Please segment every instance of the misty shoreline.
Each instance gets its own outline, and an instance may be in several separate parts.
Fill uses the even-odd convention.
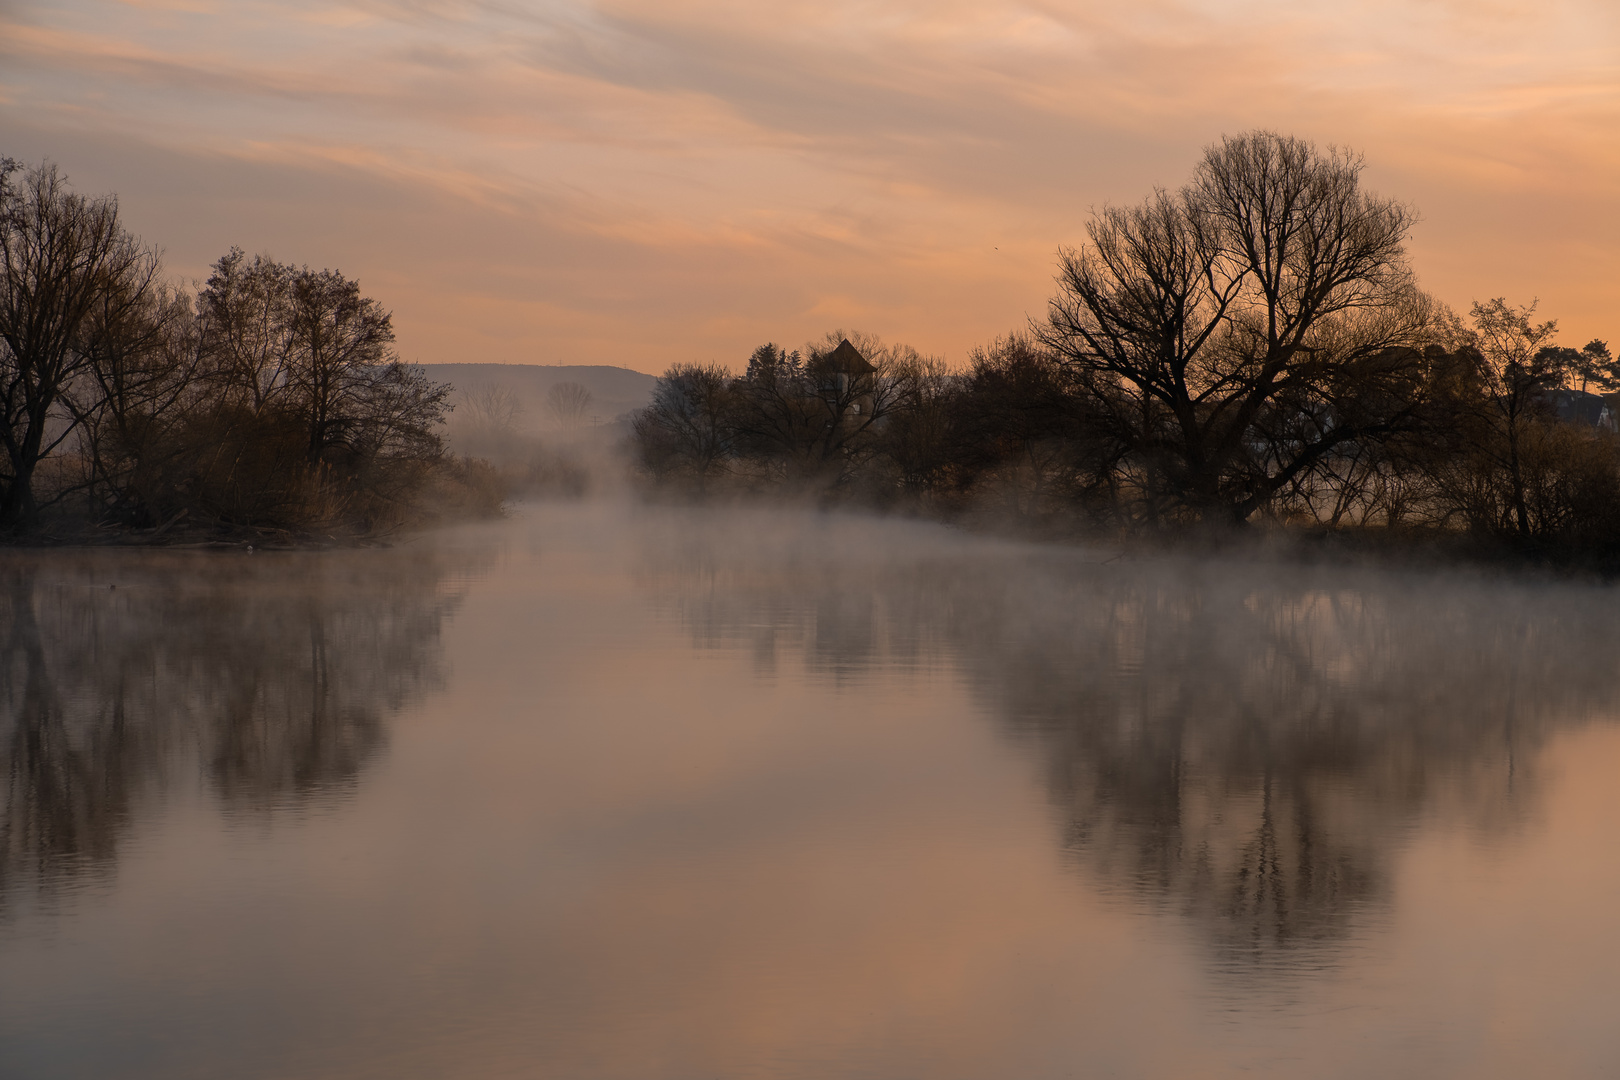
[[[1164,559],[1413,572],[1424,576],[1506,574],[1516,579],[1609,584],[1620,578],[1620,558],[1519,547],[1469,535],[1387,534],[1382,530],[1307,531],[1257,523],[1238,528],[1133,533],[1125,537],[1048,522],[1023,522],[984,513],[944,515],[921,509],[874,508],[857,505],[817,505],[816,500],[764,494],[697,499],[653,491],[637,491],[623,483],[604,486],[586,481],[587,490],[569,494],[517,492],[492,512],[404,527],[382,534],[325,534],[245,527],[224,530],[212,525],[143,529],[97,529],[0,539],[0,552],[134,549],[225,553],[384,550],[426,542],[451,531],[520,517],[526,509],[561,503],[619,506],[633,513],[673,511],[718,521],[737,511],[761,520],[844,521],[896,526],[923,525],[968,539],[1026,544],[1068,555],[1090,555],[1089,564],[1130,563]]]

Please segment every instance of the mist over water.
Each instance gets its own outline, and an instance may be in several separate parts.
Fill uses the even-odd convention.
[[[1619,593],[1606,585],[1226,559],[1174,560],[974,537],[930,524],[795,511],[699,511],[602,501],[533,505],[503,523],[430,535],[392,549],[243,556],[106,550],[9,556],[1,568],[0,751],[6,761],[0,896],[0,1075],[304,1077],[1601,1076],[1620,1070],[1609,1006],[1620,992],[1620,866],[1608,839],[1619,824]]]

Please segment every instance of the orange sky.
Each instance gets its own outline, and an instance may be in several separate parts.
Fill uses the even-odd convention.
[[[1090,208],[1184,181],[1205,143],[1259,125],[1366,152],[1370,186],[1415,204],[1423,217],[1410,246],[1424,285],[1455,307],[1500,294],[1560,320],[1563,344],[1620,340],[1620,7],[1604,0],[855,0],[599,0],[0,0],[0,155],[58,162],[81,191],[118,191],[128,225],[164,249],[171,273],[196,278],[233,243],[287,261],[340,268],[395,312],[401,355],[410,360],[620,364],[653,372],[682,359],[740,364],[765,339],[794,345],[834,327],[863,330],[959,361],[969,349],[1043,311],[1058,245],[1078,243]]]

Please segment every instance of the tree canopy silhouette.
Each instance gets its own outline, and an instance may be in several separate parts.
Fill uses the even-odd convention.
[[[115,198],[91,199],[71,192],[54,164],[25,169],[12,159],[0,159],[0,442],[6,453],[0,468],[0,531],[11,532],[31,527],[39,510],[33,478],[42,460],[71,436],[74,424],[60,422],[82,410],[83,403],[71,400],[75,387],[91,370],[100,336],[121,327],[129,311],[144,306],[155,286],[158,257],[122,228]]]
[[[1435,305],[1416,288],[1403,245],[1414,217],[1410,208],[1362,190],[1360,157],[1263,130],[1225,139],[1207,150],[1191,181],[1178,192],[1157,191],[1137,207],[1105,207],[1087,227],[1089,244],[1062,252],[1057,292],[1037,333],[1099,405],[1099,420],[1123,447],[1142,516],[1244,521],[1313,464],[1347,442],[1385,437],[1410,420],[1421,385],[1421,353]]]
[[[391,314],[342,273],[284,264],[232,248],[196,294],[161,279],[158,255],[121,227],[116,198],[76,195],[53,165],[27,168],[0,158],[0,466],[0,534],[23,537],[41,530],[44,510],[60,521],[161,532],[184,517],[207,527],[377,531],[419,516],[427,489],[456,501],[458,475],[444,463],[441,433],[450,388],[433,384],[395,354]]]

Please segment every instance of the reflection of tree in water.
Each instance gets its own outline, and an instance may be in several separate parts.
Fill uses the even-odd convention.
[[[975,681],[1013,728],[1041,749],[1064,821],[1066,846],[1118,887],[1179,907],[1207,928],[1226,963],[1242,969],[1281,961],[1298,949],[1342,939],[1366,905],[1387,900],[1392,859],[1405,830],[1430,811],[1459,815],[1476,827],[1501,827],[1522,811],[1527,765],[1552,725],[1585,717],[1614,700],[1616,635],[1609,590],[1488,584],[1332,570],[1207,569],[1180,579],[1132,566],[1063,583],[1025,579],[1018,590],[982,601],[981,616],[964,621],[953,636]]]
[[[763,556],[722,574],[686,575],[667,551],[650,577],[703,640],[796,643],[813,670],[842,676],[865,662],[914,664],[931,653],[952,657],[1010,732],[1042,754],[1068,849],[1103,887],[1185,914],[1203,929],[1232,973],[1325,961],[1367,912],[1388,902],[1392,861],[1406,831],[1426,814],[1445,814],[1486,830],[1507,828],[1523,811],[1536,752],[1553,726],[1609,709],[1620,683],[1612,658],[1620,651],[1612,590],[1328,568],[1145,564],[1090,565],[1066,556],[883,558],[845,551],[774,567]]]
[[[161,789],[163,778],[196,761],[227,806],[248,809],[305,803],[346,791],[384,742],[384,719],[440,680],[439,631],[456,598],[442,586],[451,568],[434,552],[373,551],[220,557],[161,551],[12,554],[0,570],[0,756],[5,784],[0,837],[0,905],[26,880],[50,889],[109,866],[144,789]]]

